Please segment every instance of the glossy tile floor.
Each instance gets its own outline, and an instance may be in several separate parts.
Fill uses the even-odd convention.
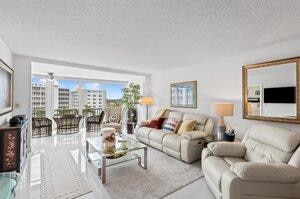
[[[81,171],[86,181],[92,192],[77,198],[82,199],[109,199],[110,197],[101,183],[99,179],[95,173],[90,167],[87,162],[84,155],[85,147],[85,143],[86,133],[83,129],[81,132],[76,134],[70,135],[53,135],[52,137],[38,138],[32,139],[32,152],[29,157],[27,161],[26,167],[23,172],[17,193],[17,198],[22,199],[37,199],[41,198],[41,182],[42,164],[41,153],[54,148],[58,147],[63,147],[67,151],[72,152],[76,151],[76,155],[73,156],[76,163],[79,171]],[[173,199],[190,198],[188,199],[198,198],[209,199],[214,197],[205,182],[204,178],[200,179],[165,197],[167,199]],[[88,136],[96,136],[92,134]],[[175,158],[174,161],[178,161]]]

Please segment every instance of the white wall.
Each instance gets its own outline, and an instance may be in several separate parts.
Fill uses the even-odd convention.
[[[300,132],[300,124],[275,123],[246,120],[242,119],[242,66],[248,64],[257,63],[267,61],[291,57],[300,56],[300,40],[294,40],[258,49],[236,56],[212,62],[195,65],[173,70],[158,73],[151,75],[151,95],[153,96],[155,103],[151,110],[152,114],[157,107],[170,107],[170,94],[169,89],[170,83],[176,82],[198,80],[198,108],[195,109],[175,108],[180,111],[201,113],[206,115],[210,115],[210,105],[212,102],[229,101],[234,103],[235,105],[234,117],[228,118],[225,119],[228,125],[236,129],[238,133],[238,137],[242,137],[248,128],[255,123],[268,123],[273,125],[295,130]]]
[[[15,56],[14,54],[13,61],[14,59],[15,75],[15,80],[14,97],[14,103],[19,105],[14,108],[14,113],[17,114],[25,114],[29,117],[31,114],[31,61],[22,56]]]
[[[13,64],[12,54],[10,50],[1,38],[0,39],[0,59],[2,60],[9,66],[13,69],[14,69]],[[13,113],[9,113],[7,114],[1,115],[0,118],[0,126],[4,124],[7,120],[11,118],[12,114]]]

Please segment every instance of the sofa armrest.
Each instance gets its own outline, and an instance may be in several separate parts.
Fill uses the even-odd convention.
[[[213,143],[209,143],[207,147],[211,150],[214,156],[227,157],[234,157],[243,158],[245,154],[246,150],[246,148],[243,143],[239,142],[211,142]]]
[[[230,170],[234,173],[241,179],[247,181],[273,182],[282,183],[295,183],[300,182],[300,172],[297,168],[287,164],[281,163],[275,163],[255,162],[240,162],[235,164],[230,167]]]
[[[184,132],[186,133],[182,134],[182,137],[186,138],[184,139],[192,140],[196,140],[204,138],[208,136],[207,133],[206,133],[203,131],[187,131],[189,132]]]
[[[148,125],[150,121],[151,120],[142,120],[137,123],[137,124],[139,127],[143,127]]]
[[[206,159],[208,157],[213,156],[213,155],[212,151],[207,148],[205,148],[202,150],[201,159],[202,161]]]

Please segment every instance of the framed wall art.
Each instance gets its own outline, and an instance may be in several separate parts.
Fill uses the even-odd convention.
[[[171,107],[190,108],[197,108],[197,81],[188,81],[190,82],[186,82],[172,83],[170,86],[170,105]]]
[[[13,71],[6,63],[1,60],[0,61],[0,115],[2,115],[12,111],[13,109]]]

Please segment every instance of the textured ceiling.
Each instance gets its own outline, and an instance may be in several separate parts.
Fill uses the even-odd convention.
[[[300,0],[274,0],[270,1],[260,0],[192,0],[181,1],[173,0],[124,0],[120,1],[94,0],[83,1],[79,0],[0,0],[0,36],[14,53],[24,55],[103,67],[145,73],[151,73],[201,63],[241,53],[264,45],[268,45],[279,41],[298,37],[300,33]]]

